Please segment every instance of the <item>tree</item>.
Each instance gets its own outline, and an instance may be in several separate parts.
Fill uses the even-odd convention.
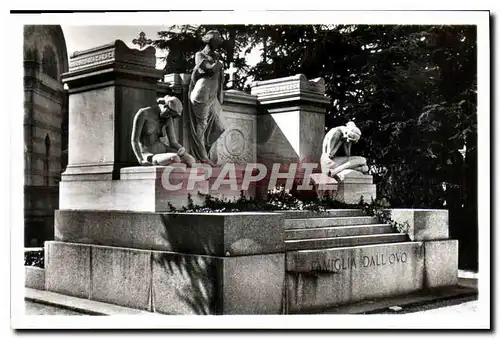
[[[178,26],[174,25],[164,31],[158,32],[159,38],[153,41],[153,45],[159,49],[168,51],[167,57],[163,57],[166,64],[164,69],[166,73],[191,73],[194,67],[195,63],[194,59],[195,53],[203,48],[202,36],[210,30],[218,30],[224,40],[220,50],[221,55],[221,59],[224,64],[224,69],[229,69],[232,63],[238,70],[234,87],[238,89],[243,89],[245,83],[248,75],[249,68],[246,62],[245,56],[251,51],[251,36],[248,31],[249,26],[241,25],[218,25]]]
[[[338,26],[275,26],[264,32],[269,38],[261,63],[252,72],[258,80],[303,72],[308,77],[325,77],[327,94],[333,99],[326,120],[329,128],[354,119],[365,134],[356,150],[368,158],[377,182],[378,195],[387,198],[394,207],[449,208],[451,230],[461,241],[461,246],[477,249],[477,177],[476,68],[476,26],[440,26],[382,25],[372,26],[358,25]],[[460,257],[462,266],[464,257],[474,258],[470,253]],[[465,157],[459,151],[466,147]]]

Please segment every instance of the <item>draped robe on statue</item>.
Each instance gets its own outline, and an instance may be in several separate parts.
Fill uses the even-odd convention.
[[[213,145],[225,130],[220,118],[221,105],[223,97],[223,93],[222,88],[224,80],[224,75],[222,63],[211,56],[202,52],[197,52],[195,58],[195,66],[192,73],[189,89],[189,111],[188,128],[190,153],[198,160],[204,161],[209,160],[215,160],[209,158],[210,150]],[[203,64],[205,61],[211,64],[216,63],[220,64],[212,70],[208,72],[204,69]]]

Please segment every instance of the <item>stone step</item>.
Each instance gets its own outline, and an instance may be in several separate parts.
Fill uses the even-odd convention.
[[[301,239],[285,240],[285,248],[287,251],[320,249],[366,245],[374,244],[389,243],[401,242],[409,240],[407,234],[397,233],[385,233],[383,234],[360,235],[354,236],[348,236],[328,238]]]
[[[293,229],[316,228],[338,226],[361,225],[376,224],[380,223],[377,217],[367,216],[352,216],[350,217],[327,217],[313,218],[291,219],[286,219],[284,225],[285,229]]]
[[[347,236],[366,235],[389,233],[397,232],[388,224],[370,224],[368,225],[337,226],[327,227],[313,228],[293,229],[285,230],[285,240],[300,239],[323,238],[327,238]]]
[[[362,216],[366,216],[366,214],[363,210],[359,209],[328,209],[330,210],[318,211],[310,211],[306,210],[296,211],[274,211],[278,213],[283,213],[287,219],[299,219],[306,218],[329,217],[339,217]]]

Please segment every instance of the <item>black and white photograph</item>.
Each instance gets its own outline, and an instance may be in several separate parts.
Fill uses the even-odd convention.
[[[58,13],[11,12],[12,36],[19,52],[11,57],[16,79],[11,88],[10,186],[11,322],[13,329],[68,328],[330,328],[351,329],[374,328],[490,328],[490,246],[490,205],[490,15],[489,11],[255,12]]]

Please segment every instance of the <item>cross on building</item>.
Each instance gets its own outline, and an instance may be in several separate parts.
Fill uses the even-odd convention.
[[[140,32],[139,37],[132,40],[132,43],[138,45],[142,49],[143,47],[152,43],[152,40],[150,39],[146,39],[146,35],[144,32]]]
[[[230,88],[234,88],[235,86],[236,74],[238,70],[239,69],[235,67],[233,62],[231,62],[230,65],[229,69],[224,72],[225,74],[229,74],[229,79],[227,87]]]

